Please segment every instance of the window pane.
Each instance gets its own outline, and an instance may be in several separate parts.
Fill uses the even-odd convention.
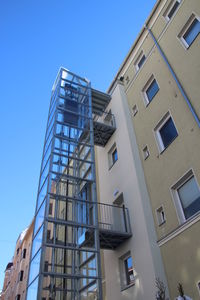
[[[168,15],[168,18],[171,19],[171,18],[177,9],[180,3],[177,1],[176,1],[170,11]]]
[[[29,281],[29,284],[36,278],[39,273],[40,263],[41,249],[32,261],[30,265]]]
[[[149,102],[151,101],[158,91],[159,89],[158,85],[155,79],[154,79],[150,86],[149,87],[146,91],[146,94],[148,98]]]
[[[183,186],[178,189],[178,193],[181,201],[185,216],[186,219],[190,217],[200,210],[200,191],[197,185],[196,181],[194,177],[191,178],[191,179],[186,182]]]
[[[118,157],[117,153],[117,149],[116,148],[112,154],[113,163],[117,161]]]
[[[43,228],[45,226],[42,226],[39,231],[35,237],[33,241],[32,250],[32,257],[34,256],[41,246],[42,244]]]
[[[145,60],[145,56],[144,54],[138,63],[138,68],[140,69],[143,64]]]
[[[134,282],[134,278],[133,267],[132,257],[131,256],[129,257],[124,261],[125,265],[126,276],[127,280],[127,285],[132,284],[130,283]]]
[[[173,122],[171,118],[168,119],[168,120],[159,131],[162,139],[163,144],[165,148],[169,145],[178,134]]]
[[[186,33],[185,33],[183,37],[187,43],[188,45],[192,45],[191,44],[199,33],[200,31],[200,22],[195,18],[193,22],[190,26]]]
[[[38,277],[29,287],[27,291],[27,300],[35,300],[37,299],[37,295],[38,281]]]

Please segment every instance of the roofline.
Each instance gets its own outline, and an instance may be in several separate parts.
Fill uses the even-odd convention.
[[[124,60],[121,65],[118,72],[117,73],[110,85],[108,89],[107,88],[107,93],[110,93],[115,83],[118,78],[120,73],[124,67],[131,55],[138,42],[142,35],[145,31],[146,30],[145,26],[148,25],[151,20],[151,19],[159,5],[163,0],[157,0],[157,1],[154,6],[149,16],[143,26],[141,30],[136,38],[135,42],[133,44]]]

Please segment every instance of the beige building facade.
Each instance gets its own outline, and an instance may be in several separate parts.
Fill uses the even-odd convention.
[[[170,299],[174,299],[178,295],[177,286],[179,282],[183,285],[185,293],[193,299],[200,299],[200,240],[199,236],[200,228],[200,162],[199,158],[200,148],[200,103],[199,99],[200,69],[200,0],[163,0],[157,2],[151,14],[124,61],[109,89],[111,94],[121,79],[122,83],[123,103],[128,103],[129,109],[126,116],[126,120],[120,117],[117,128],[123,128],[125,123],[130,119],[132,134],[125,142],[126,133],[121,133],[120,137],[124,148],[128,151],[128,142],[136,141],[133,147],[133,160],[135,160],[135,178],[142,190],[147,190],[156,232],[156,243],[161,252],[169,289]],[[125,175],[118,166],[122,158],[119,150],[119,160],[110,172],[115,172],[108,186],[110,196],[118,187],[118,183],[126,185],[131,181],[133,190],[129,195],[130,199],[126,204],[130,210],[131,218],[136,221],[139,214],[134,218],[134,214],[137,210],[134,200],[136,191],[134,184],[130,158],[126,152],[127,165],[125,169]],[[146,207],[148,200],[141,199],[139,205],[143,203],[144,221],[151,229],[150,214]],[[134,242],[140,221],[132,226],[133,234],[131,248],[135,257],[137,252],[134,248],[139,246]],[[150,244],[155,242],[149,234]],[[143,181],[140,177],[140,173],[145,175]],[[142,172],[138,166],[141,162]],[[128,192],[127,185],[124,192]],[[126,130],[130,131],[129,124]],[[146,236],[142,230],[143,238]]]
[[[5,275],[3,288],[1,296],[1,300],[24,300],[26,296],[26,288],[28,277],[29,264],[31,245],[32,241],[33,225],[33,220],[29,227],[22,232],[17,240],[13,258],[12,262],[8,263],[5,271]]]

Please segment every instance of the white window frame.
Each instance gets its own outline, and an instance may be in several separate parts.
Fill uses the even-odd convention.
[[[135,285],[135,273],[136,275],[134,268],[133,258],[131,254],[131,251],[129,251],[123,255],[119,258],[119,269],[120,275],[121,291],[122,291],[134,285]],[[134,279],[129,285],[127,282],[127,276],[125,268],[125,262],[130,256],[132,259],[132,263]]]
[[[162,128],[170,118],[171,118],[173,122],[177,132],[177,136],[174,138],[177,139],[175,138],[179,136],[178,131],[176,125],[172,116],[170,112],[168,111],[162,118],[158,123],[154,129],[154,134],[158,148],[160,155],[171,143],[167,146],[165,147],[163,143],[162,137],[161,136],[160,131]],[[172,141],[173,143],[173,140]]]
[[[141,60],[143,57],[144,55],[146,61],[146,57],[143,51],[144,50],[142,50],[136,59],[134,63],[135,69],[137,73],[142,67],[145,62],[145,60],[143,63],[141,67],[139,67],[139,64]]]
[[[150,152],[148,146],[149,145],[145,145],[145,147],[143,149],[143,157],[145,161],[150,155]]]
[[[145,106],[148,106],[150,102],[151,102],[152,102],[153,99],[159,91],[160,89],[160,88],[156,79],[154,75],[152,74],[150,77],[142,90],[144,102]],[[158,90],[154,96],[151,100],[152,101],[149,101],[149,99],[146,92],[147,92],[148,88],[150,87],[154,80],[155,80],[158,86]]]
[[[200,211],[195,214],[186,220],[184,212],[181,202],[181,200],[178,194],[178,189],[182,186],[189,180],[194,177],[195,180],[200,191],[200,189],[199,184],[196,177],[194,172],[193,169],[190,169],[180,178],[176,181],[177,182],[170,187],[172,197],[176,210],[179,221],[180,225],[181,224],[189,220],[195,216],[196,214],[200,213]]]
[[[163,16],[167,22],[171,22],[170,21],[174,16],[178,10],[181,2],[183,0],[172,0],[167,7],[163,15]],[[176,2],[179,2],[179,5],[172,16],[171,17],[170,19],[169,15],[173,8]]]
[[[163,225],[166,221],[166,217],[163,205],[162,205],[156,209],[157,222],[159,226]],[[163,218],[162,212],[164,213],[164,217]]]
[[[194,39],[190,45],[188,44],[184,38],[184,36],[187,31],[192,24],[195,19],[197,19],[200,23],[200,18],[197,14],[193,12],[190,17],[187,21],[186,23],[178,35],[178,37],[185,49],[187,49],[192,45],[196,38]]]
[[[118,152],[117,148],[116,143],[114,143],[108,152],[108,161],[109,171],[113,166],[116,162],[117,162],[119,158],[118,157]],[[115,151],[116,149],[117,151],[117,160],[115,161],[113,161],[113,154]]]

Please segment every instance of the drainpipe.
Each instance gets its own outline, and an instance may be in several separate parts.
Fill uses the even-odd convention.
[[[187,104],[198,126],[200,129],[200,119],[192,105],[187,95],[178,79],[167,58],[164,53],[155,37],[152,32],[150,28],[148,28],[147,24],[145,24],[145,28],[147,29],[155,44],[158,50],[167,66],[178,87],[178,88]]]

